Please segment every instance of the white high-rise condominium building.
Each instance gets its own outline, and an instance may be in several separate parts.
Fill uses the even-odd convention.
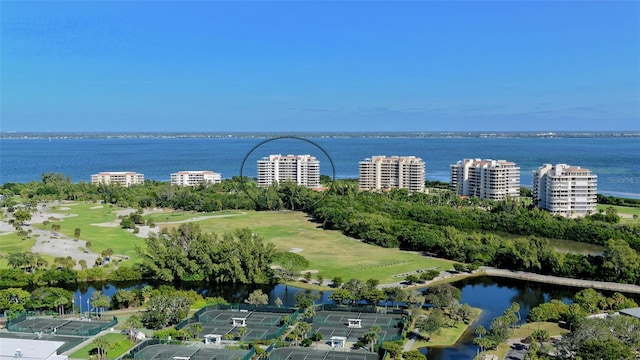
[[[194,186],[198,185],[202,183],[212,184],[221,182],[221,174],[211,171],[179,171],[179,172],[171,174],[171,185],[188,186]]]
[[[313,155],[270,155],[257,161],[257,176],[258,186],[265,187],[286,181],[292,181],[299,185],[302,185],[311,188],[316,188],[320,187],[320,162]]]
[[[451,171],[451,176],[450,189],[459,195],[468,196],[474,196],[483,199],[500,201],[508,198],[515,199],[519,199],[520,193],[520,169],[515,163],[504,160],[480,159],[463,159],[454,164],[450,165]]]
[[[144,182],[144,175],[134,172],[101,172],[97,174],[91,175],[91,184],[119,184],[125,187],[132,185],[141,184]]]
[[[540,208],[545,209],[552,213],[570,217],[581,217],[595,212],[597,200],[597,176],[589,171],[591,170],[565,164],[545,164],[533,172],[533,194],[534,204]]]
[[[411,192],[423,192],[425,188],[425,164],[422,159],[414,156],[394,156],[388,157],[380,155],[371,157],[359,162],[359,190],[375,190],[397,188],[409,190]]]

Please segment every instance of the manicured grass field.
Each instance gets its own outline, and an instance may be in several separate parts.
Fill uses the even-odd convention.
[[[135,345],[128,337],[127,335],[114,333],[111,333],[104,335],[110,344],[107,350],[107,359],[115,359],[130,349]],[[95,355],[91,355],[90,353],[94,348],[93,342],[68,356],[69,358],[80,359],[86,359],[95,358]]]
[[[344,236],[340,232],[321,229],[319,224],[312,222],[305,213],[288,211],[270,212],[250,212],[224,212],[212,213],[170,212],[146,215],[147,219],[152,219],[158,223],[166,222],[181,221],[202,216],[217,216],[213,218],[198,221],[203,231],[221,234],[240,228],[248,228],[261,236],[266,240],[274,243],[278,249],[286,251],[296,249],[311,262],[309,270],[318,271],[327,281],[338,275],[345,280],[353,278],[362,280],[377,279],[384,283],[394,283],[403,281],[405,276],[394,277],[393,275],[411,272],[421,269],[436,268],[441,271],[451,269],[453,262],[429,257],[416,253],[378,247]],[[90,241],[92,250],[98,252],[110,247],[114,250],[115,254],[128,255],[135,261],[136,256],[135,249],[136,245],[143,246],[145,240],[119,227],[95,226],[100,223],[119,222],[116,212],[122,208],[90,203],[78,203],[52,207],[51,212],[75,214],[55,222],[61,226],[60,232],[73,239],[75,227],[81,229],[80,239]],[[16,235],[4,235],[5,239],[0,236],[0,253],[28,251],[35,241],[17,239]],[[40,223],[32,226],[40,228],[45,227]],[[177,225],[158,225],[162,227]]]
[[[169,211],[167,212],[148,214],[143,217],[147,220],[152,220],[156,223],[182,221],[187,220],[193,218],[204,216],[213,216],[225,214],[229,214],[232,212],[212,212],[208,213],[188,211]]]
[[[135,249],[135,245],[144,246],[144,239],[140,238],[129,232],[119,227],[104,227],[91,225],[116,221],[118,223],[116,211],[122,210],[122,208],[96,205],[92,203],[80,203],[76,204],[67,204],[53,207],[51,211],[55,213],[63,213],[74,214],[78,216],[67,217],[55,222],[61,226],[60,232],[73,239],[75,228],[80,228],[81,232],[80,239],[90,241],[92,250],[99,253],[108,248],[112,248],[115,254],[122,255],[127,255],[134,259],[136,255]],[[43,228],[42,224],[34,224],[36,227]],[[69,211],[64,209],[69,207]]]
[[[627,224],[640,224],[640,207],[631,207],[610,205],[602,204],[598,204],[595,209],[605,211],[608,207],[612,207],[617,210],[618,215],[621,216],[620,223]],[[638,216],[634,219],[633,217],[634,215]]]
[[[278,211],[276,212],[249,212],[235,216],[208,219],[198,222],[203,231],[221,234],[240,228],[249,228],[266,240],[275,244],[277,249],[286,251],[294,249],[303,250],[299,253],[310,261],[310,270],[317,270],[325,279],[329,280],[336,276],[342,277],[344,281],[353,278],[362,280],[377,279],[384,283],[402,282],[405,276],[393,277],[393,275],[415,271],[419,269],[437,268],[439,270],[451,270],[453,262],[446,260],[431,258],[417,253],[385,248],[364,243],[358,240],[342,235],[339,231],[323,230],[320,225],[311,221],[304,212]]]
[[[10,253],[19,253],[30,252],[32,247],[35,243],[35,239],[31,238],[24,240],[15,233],[0,235],[0,255],[3,255],[0,259],[0,268],[7,268],[7,255]]]

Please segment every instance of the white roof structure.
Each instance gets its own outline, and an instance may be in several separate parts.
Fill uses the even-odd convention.
[[[640,307],[636,307],[638,308],[630,308],[619,310],[619,313],[630,316],[640,319]]]
[[[9,359],[16,359],[18,353],[22,359],[29,360],[43,360],[66,359],[66,356],[60,356],[56,354],[57,349],[64,345],[64,342],[58,341],[51,341],[8,338],[0,338],[0,360]]]

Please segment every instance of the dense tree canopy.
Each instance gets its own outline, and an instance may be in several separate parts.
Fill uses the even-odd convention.
[[[130,207],[160,207],[199,211],[214,211],[232,209],[274,210],[290,209],[307,211],[326,228],[339,230],[346,234],[372,244],[425,252],[467,264],[486,265],[562,276],[640,284],[640,262],[632,250],[640,250],[640,226],[615,222],[616,215],[613,210],[581,219],[568,219],[511,201],[493,202],[475,198],[463,199],[445,190],[433,194],[409,193],[405,190],[392,190],[386,193],[358,192],[356,180],[339,180],[332,183],[329,193],[319,193],[289,182],[266,188],[260,188],[247,178],[234,177],[217,184],[203,184],[194,188],[173,186],[167,183],[151,181],[127,188],[116,185],[94,185],[81,182],[76,184],[63,175],[50,173],[42,175],[42,181],[23,184],[6,183],[0,187],[6,206],[17,195],[36,203],[41,200],[90,200]],[[259,265],[249,263],[236,256],[227,261],[218,257],[237,235],[201,235],[195,237],[211,237],[211,242],[197,240],[194,245],[213,252],[204,256],[179,248],[175,260],[165,256],[158,260],[145,262],[146,272],[137,272],[167,281],[202,280],[213,282],[266,282],[271,278],[271,270],[257,274],[249,271]],[[547,238],[567,239],[607,246],[604,256],[587,256],[559,253],[553,250]],[[10,266],[31,271],[38,268],[35,259],[11,258]],[[284,280],[291,278],[293,271],[286,266],[296,267],[297,260],[279,258],[285,264],[279,272]],[[163,239],[151,252],[164,255],[175,248],[164,243],[169,239]],[[621,199],[599,197],[599,201],[622,205]],[[92,270],[77,277],[81,279],[96,278]],[[135,272],[123,273],[124,279],[135,279]],[[517,239],[502,237],[502,233],[520,235]],[[634,200],[623,204],[638,205]],[[162,234],[166,238],[172,238],[172,234]]]
[[[143,259],[143,267],[149,276],[166,282],[181,281],[206,281],[212,283],[248,283],[260,284],[271,283],[273,276],[270,267],[271,260],[275,251],[273,244],[265,241],[248,229],[241,229],[232,233],[224,234],[221,238],[216,234],[203,233],[197,224],[186,223],[170,230],[164,230],[157,235],[150,235],[146,242],[146,250],[139,250]]]

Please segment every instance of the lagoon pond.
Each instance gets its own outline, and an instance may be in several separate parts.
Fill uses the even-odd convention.
[[[502,315],[503,311],[514,302],[520,303],[522,319],[526,319],[531,308],[553,299],[561,299],[567,302],[581,289],[576,288],[485,276],[470,278],[453,283],[453,285],[461,289],[462,296],[461,302],[484,310],[477,321],[463,336],[455,346],[441,348],[423,349],[430,360],[459,360],[474,358],[478,347],[473,344],[473,336],[472,329],[477,325],[482,325],[488,328],[493,318]],[[295,302],[294,297],[298,291],[307,291],[292,286],[278,285],[271,287],[239,286],[219,286],[212,288],[195,285],[186,286],[207,296],[221,296],[232,302],[242,302],[250,292],[258,288],[269,294],[271,305],[276,298],[280,298],[284,305],[292,306]],[[81,304],[83,312],[87,310],[87,300],[96,288],[100,289],[107,295],[111,296],[120,288],[131,288],[144,286],[144,283],[125,283],[121,284],[101,283],[88,283],[79,285],[75,292],[75,304]],[[321,292],[321,299],[316,302],[330,303],[329,297],[330,291]],[[639,301],[640,297],[636,295],[627,295]]]

